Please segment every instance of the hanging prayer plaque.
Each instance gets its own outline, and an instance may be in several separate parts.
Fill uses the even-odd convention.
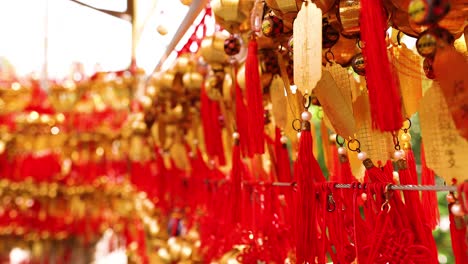
[[[407,48],[405,44],[401,44],[400,46],[396,46],[392,48],[392,61],[394,69],[397,71],[400,84],[400,91],[401,93],[406,117],[409,117],[416,113],[419,107],[419,103],[422,96],[422,82],[421,61],[419,56]]]
[[[457,132],[453,121],[449,112],[449,108],[441,90],[437,82],[433,82],[432,86],[425,94],[421,102],[420,117],[420,122],[423,141],[425,148],[427,166],[435,171],[437,175],[443,177],[448,184],[452,184],[452,178],[460,182],[468,179],[466,172],[468,171],[468,141],[460,136]]]
[[[293,32],[294,30],[294,81],[300,91],[305,94],[310,92],[314,88],[321,77],[322,45],[322,12],[316,5],[308,1],[304,1],[296,19],[294,23]]]
[[[336,133],[346,138],[353,137],[356,130],[351,103],[350,100],[351,95],[349,95],[349,99],[343,95],[340,89],[329,71],[324,70],[322,74],[322,78],[317,85],[317,89],[313,90],[321,103],[323,110],[329,119]]]
[[[454,47],[447,45],[443,46],[439,46],[434,61],[433,66],[434,74],[440,85],[441,90],[448,105],[450,113],[456,128],[461,136],[468,140],[468,64],[465,56],[462,54],[456,51]]]
[[[377,165],[379,161],[384,164],[392,155],[394,150],[389,142],[391,142],[391,133],[383,133],[377,130],[372,130],[372,122],[370,114],[369,100],[367,95],[364,93],[358,97],[354,104],[354,112],[359,114],[359,119],[357,119],[357,130],[356,137],[360,142],[361,146],[361,150],[367,153],[369,158]]]
[[[270,94],[272,105],[272,112],[276,126],[282,129],[286,128],[287,116],[287,103],[284,85],[283,81],[279,75],[275,75],[270,86]]]

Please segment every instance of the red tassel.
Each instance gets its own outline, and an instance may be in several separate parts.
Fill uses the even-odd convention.
[[[340,158],[340,169],[339,178],[338,178],[340,183],[351,183],[355,181],[357,181],[356,180],[352,173],[350,164],[347,156],[345,155],[340,155],[339,160]]]
[[[236,125],[238,133],[243,137],[249,137],[249,129],[247,121],[245,118],[245,114],[247,113],[247,108],[245,104],[242,92],[236,80],[235,90],[236,112]],[[253,156],[253,152],[252,145],[250,145],[248,140],[242,140],[240,143],[241,153],[242,151],[243,156],[249,156],[249,157]]]
[[[241,194],[242,186],[242,176],[243,166],[241,158],[241,154],[240,145],[239,139],[235,139],[235,143],[233,149],[232,159],[231,182],[231,191],[230,198],[232,202],[231,206],[231,210],[232,214],[231,222],[232,228],[240,222],[240,218],[242,209],[241,204],[242,192]]]
[[[291,167],[289,155],[287,147],[287,145],[282,143],[281,140],[282,135],[279,128],[276,128],[275,143],[276,163],[278,175],[277,174],[278,181],[283,182],[291,182],[292,180]]]
[[[211,101],[211,123],[214,125],[212,126],[213,132],[213,139],[212,137],[214,147],[214,151],[215,155],[218,159],[219,165],[223,166],[226,165],[225,153],[224,152],[222,136],[222,126],[221,126],[219,118],[222,117],[220,107],[218,103],[213,101]]]
[[[281,140],[282,135],[279,128],[276,128],[275,143],[275,148],[277,179],[280,182],[290,182],[293,180],[292,176],[291,165],[287,145],[282,143]],[[293,188],[281,188],[277,191],[284,197],[284,201],[280,204],[283,204],[284,218],[287,223],[292,223],[294,218],[293,193]]]
[[[364,42],[363,53],[366,65],[366,77],[369,94],[371,113],[374,128],[384,131],[397,131],[401,126],[402,121],[401,106],[401,101],[398,92],[398,80],[390,65],[387,53],[387,45],[385,39],[385,35],[387,27],[382,0],[361,0],[360,24],[361,28],[361,37]]]
[[[455,264],[463,264],[468,263],[468,247],[466,238],[467,236],[467,226],[465,220],[466,213],[468,212],[466,206],[466,200],[468,197],[468,183],[465,182],[460,184],[458,188],[458,200],[454,203],[450,203],[448,207],[450,222],[450,226],[452,246],[453,251],[455,258]],[[456,216],[452,211],[454,206],[459,206],[459,211]]]
[[[415,241],[424,245],[428,248],[431,253],[429,260],[429,263],[438,263],[437,256],[437,248],[431,231],[428,227],[424,226],[422,221],[423,213],[419,193],[415,191],[403,191],[407,215],[407,218],[410,219],[410,227],[414,229]],[[406,185],[417,185],[418,181],[413,151],[410,148],[407,152],[406,160],[398,160],[399,168],[399,175],[400,183]]]
[[[439,209],[438,207],[437,196],[435,191],[423,191],[422,194],[422,198],[423,218],[424,224],[429,226],[433,231],[439,223],[440,217]],[[424,146],[421,144],[421,160],[422,168],[421,177],[422,185],[435,185],[435,175],[434,171],[427,167],[424,150]]]
[[[330,152],[329,157],[331,159],[329,162],[329,166],[327,166],[329,170],[329,181],[335,182],[342,183],[341,175],[340,156],[338,153],[338,149],[335,145],[331,145],[329,146],[325,145],[324,147],[328,147]]]
[[[157,153],[156,158],[156,172],[157,170],[156,177],[157,184],[156,186],[159,200],[158,202],[158,206],[166,213],[170,212],[169,211],[168,201],[169,197],[168,188],[169,183],[168,182],[168,170],[164,162],[163,153],[159,148],[156,148],[155,151]]]
[[[201,103],[201,117],[203,126],[203,130],[206,148],[207,153],[212,159],[217,158],[220,165],[225,165],[226,162],[224,153],[222,137],[221,126],[219,121],[220,113],[219,105],[215,102],[209,99],[204,86],[202,86],[200,99]]]
[[[264,114],[262,90],[260,79],[258,59],[258,45],[255,39],[249,41],[248,52],[245,64],[245,78],[248,110],[247,115],[250,143],[253,149],[254,154],[264,154]]]
[[[317,226],[317,212],[318,204],[315,193],[314,182],[324,182],[325,180],[319,165],[313,154],[313,144],[312,135],[310,129],[310,123],[306,120],[303,125],[306,129],[303,129],[299,140],[299,147],[297,159],[294,168],[294,172],[298,185],[298,194],[296,228],[296,255],[297,263],[315,263],[316,259],[319,255],[319,248],[317,240],[318,235]],[[323,262],[323,259],[318,259],[319,263]]]

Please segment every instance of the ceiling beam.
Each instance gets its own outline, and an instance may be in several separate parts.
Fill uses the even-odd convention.
[[[85,7],[104,13],[121,19],[128,20],[129,18],[132,23],[134,22],[134,0],[127,0],[127,7],[126,11],[122,12],[120,12],[108,10],[97,8],[91,5],[86,4],[78,0],[68,0],[70,1]]]

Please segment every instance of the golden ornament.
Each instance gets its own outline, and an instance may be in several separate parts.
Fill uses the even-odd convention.
[[[190,90],[193,90],[200,89],[203,82],[203,77],[200,73],[196,72],[188,72],[184,74],[182,78],[184,87],[185,87]]]
[[[204,38],[201,44],[200,52],[203,59],[209,64],[220,64],[222,65],[226,63],[228,58],[224,50],[224,43],[228,36],[221,32],[216,32],[213,36],[209,36]]]

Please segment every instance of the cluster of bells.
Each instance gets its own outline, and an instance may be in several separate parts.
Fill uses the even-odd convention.
[[[424,68],[426,75],[429,79],[434,79],[432,67],[433,59],[438,45],[453,45],[455,40],[462,35],[466,25],[466,7],[463,7],[463,1],[438,1],[420,0],[406,1],[390,0],[384,1],[388,17],[388,24],[400,31],[397,37],[398,43],[401,38],[401,33],[417,38],[416,48],[420,55],[424,57]],[[365,75],[365,62],[360,50],[363,44],[359,41],[359,18],[360,0],[323,0],[321,1],[313,1],[322,11],[323,15],[322,42],[324,62],[332,59],[344,67],[351,65],[354,71],[361,76]],[[290,1],[279,1],[265,1],[268,11],[263,13],[261,28],[262,36],[272,39],[276,47],[286,47],[289,52],[293,52],[292,24],[302,1],[297,1],[296,5]],[[225,42],[224,48],[227,55],[234,56],[238,54],[240,50],[241,40],[232,34]],[[213,1],[218,9],[214,8],[214,14],[222,18],[217,21],[228,29],[233,28],[232,24],[239,21],[223,19],[228,16],[227,11],[222,8],[223,4],[217,5],[219,1]],[[237,1],[241,2],[254,2],[252,1]]]
[[[10,250],[15,246],[33,249],[37,258],[48,254],[47,245],[62,242],[63,247],[77,245],[67,241],[78,241],[85,244],[93,244],[108,227],[121,234],[136,221],[141,222],[153,248],[169,248],[170,255],[178,250],[170,247],[178,245],[179,238],[169,241],[164,228],[159,227],[163,217],[155,207],[155,197],[140,191],[148,191],[130,183],[128,168],[128,162],[143,162],[151,158],[154,151],[147,142],[151,138],[148,127],[152,127],[142,112],[148,108],[146,95],[134,101],[135,87],[144,80],[142,71],[135,72],[99,73],[87,80],[77,73],[71,78],[59,83],[52,84],[47,94],[39,88],[37,80],[22,81],[16,80],[5,81],[0,89],[1,111],[1,125],[0,151],[2,179],[0,183],[0,245],[0,255],[7,256]],[[130,256],[140,256],[141,245],[129,242],[128,249]],[[191,259],[193,244],[192,240],[184,244],[182,256],[186,256],[188,246]]]
[[[244,62],[246,54],[246,43],[252,32],[257,32],[261,65],[261,82],[266,93],[274,75],[279,74],[277,51],[282,54],[291,85],[293,85],[293,23],[303,1],[287,0],[271,0],[265,1],[243,0],[220,1],[212,0],[210,4],[217,22],[225,31],[217,32],[212,36],[204,37],[198,53],[179,57],[172,68],[162,73],[155,74],[152,84],[146,92],[158,102],[169,102],[170,108],[177,114],[168,119],[172,121],[185,117],[179,116],[194,110],[189,106],[175,100],[181,98],[185,101],[196,102],[200,86],[203,81],[211,100],[230,100],[230,89],[233,79],[237,80],[241,88],[245,89],[245,75]],[[423,66],[425,74],[430,79],[434,79],[432,67],[433,59],[438,46],[443,45],[453,45],[462,35],[466,25],[466,8],[461,1],[399,0],[385,0],[384,2],[388,17],[388,24],[399,33],[392,36],[399,43],[403,35],[417,38],[416,49],[425,58]],[[323,12],[322,29],[323,64],[332,61],[346,67],[351,66],[354,71],[361,76],[365,76],[365,62],[361,50],[364,44],[360,40],[359,16],[360,0],[323,0],[314,2]],[[238,65],[237,73],[234,77],[231,67],[234,63]],[[169,108],[159,110],[165,114]],[[314,104],[320,104],[315,98]]]

